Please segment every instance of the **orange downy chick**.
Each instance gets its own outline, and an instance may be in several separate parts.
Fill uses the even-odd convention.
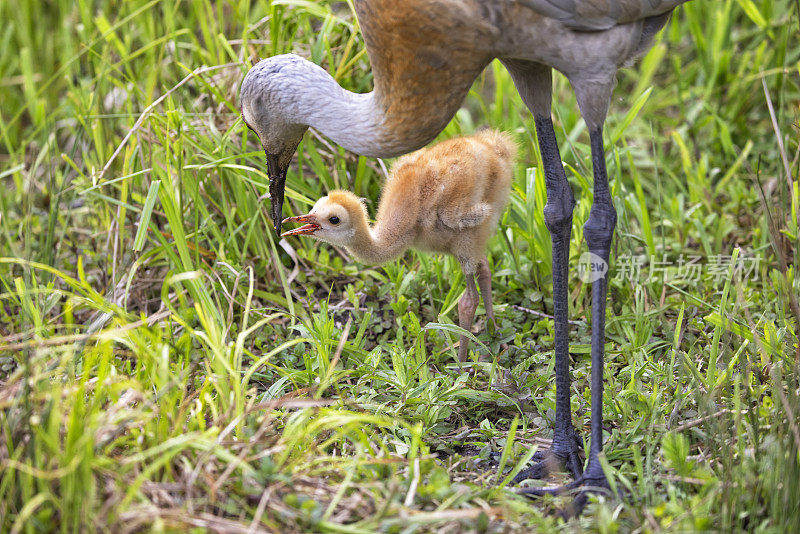
[[[467,331],[471,328],[479,298],[475,282],[476,275],[488,317],[494,322],[491,292],[491,275],[485,252],[486,243],[495,230],[500,217],[507,204],[513,177],[513,164],[517,148],[510,136],[502,132],[487,130],[471,136],[452,139],[398,158],[383,189],[374,227],[369,225],[366,207],[352,192],[334,191],[319,199],[308,214],[289,218],[283,222],[304,222],[304,226],[286,232],[281,235],[309,235],[326,242],[344,247],[363,263],[380,264],[395,258],[409,248],[451,254],[458,260],[465,274],[466,290],[459,303],[459,325]],[[468,338],[461,336],[458,355],[461,362],[467,358]]]

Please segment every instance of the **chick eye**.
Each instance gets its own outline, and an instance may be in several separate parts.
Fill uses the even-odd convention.
[[[337,216],[333,216],[329,218],[329,222],[334,225],[335,225],[339,224],[340,220]]]

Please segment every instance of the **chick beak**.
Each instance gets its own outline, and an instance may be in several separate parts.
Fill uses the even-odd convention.
[[[303,223],[307,223],[302,226],[285,232],[281,234],[281,237],[296,235],[311,235],[322,227],[318,224],[315,215],[308,214],[294,217],[290,217],[283,220],[282,224],[290,222]]]

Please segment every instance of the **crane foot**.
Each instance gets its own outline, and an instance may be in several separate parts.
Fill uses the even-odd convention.
[[[552,449],[535,453],[533,457],[536,463],[517,474],[511,483],[517,484],[527,479],[543,480],[551,473],[561,471],[565,469],[570,472],[576,480],[581,478],[583,473],[583,462],[580,455],[583,450],[581,439],[573,432],[563,440],[556,440]]]
[[[589,475],[585,475],[565,485],[553,487],[528,487],[517,490],[517,493],[531,498],[540,497],[546,495],[561,495],[569,493],[575,493],[573,501],[567,506],[559,511],[558,515],[566,521],[580,515],[586,505],[591,494],[604,494],[608,496],[613,495],[606,477],[601,471],[596,471]]]

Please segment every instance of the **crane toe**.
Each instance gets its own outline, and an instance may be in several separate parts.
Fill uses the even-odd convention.
[[[543,480],[553,473],[566,469],[576,480],[581,478],[583,471],[582,467],[583,463],[581,458],[579,449],[576,448],[565,453],[560,453],[553,450],[542,451],[541,453],[536,453],[533,458],[537,462],[517,474],[511,483],[518,484],[527,479]]]
[[[601,494],[611,497],[613,493],[606,477],[601,471],[600,474],[594,473],[590,475],[581,476],[572,482],[561,486],[549,487],[528,487],[517,490],[517,493],[532,498],[548,495],[556,496],[574,492],[575,496],[571,503],[557,512],[560,517],[566,521],[572,518],[580,515],[588,502],[589,496],[593,494],[597,495]]]

